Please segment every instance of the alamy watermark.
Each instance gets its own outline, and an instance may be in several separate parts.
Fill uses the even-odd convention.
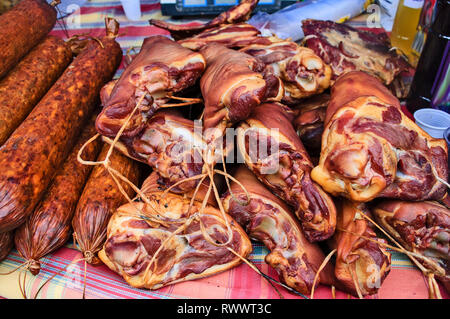
[[[369,14],[366,20],[366,24],[368,28],[381,28],[381,9],[379,5],[375,4],[370,4],[367,8],[366,10]]]

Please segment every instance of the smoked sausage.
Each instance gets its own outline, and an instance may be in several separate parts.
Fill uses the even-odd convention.
[[[72,223],[75,241],[86,259],[88,263],[97,264],[99,261],[95,255],[101,249],[106,238],[107,230],[107,226],[110,218],[117,208],[127,202],[126,198],[120,191],[112,176],[102,164],[94,168],[88,180],[78,203]],[[111,167],[119,172],[135,185],[137,185],[139,178],[139,163],[123,155],[118,151],[114,150],[109,159]],[[108,153],[110,146],[106,143],[96,161],[103,161]],[[134,193],[131,187],[122,182],[121,184],[130,198]]]
[[[0,79],[13,67],[35,46],[50,32],[56,23],[57,13],[55,8],[44,0],[23,0],[10,10],[0,16]]]
[[[4,143],[11,134],[20,124],[63,72],[72,59],[72,54],[68,45],[61,39],[55,36],[48,36],[24,57],[5,77],[0,80],[0,146]]]
[[[60,247],[68,240],[71,234],[71,223],[78,200],[89,175],[92,169],[91,165],[84,165],[79,162],[77,158],[78,153],[82,146],[96,133],[95,126],[95,120],[97,113],[83,130],[79,139],[64,163],[58,170],[53,179],[50,187],[34,211],[24,224],[15,231],[14,239],[16,247],[19,252],[27,261],[31,261],[29,269],[35,275],[39,274],[40,266],[39,259]],[[94,161],[97,157],[103,144],[98,138],[85,147],[82,154],[82,158],[86,160]]]
[[[101,87],[111,79],[121,60],[122,52],[119,44],[115,41],[113,36],[109,35],[96,40],[91,40],[37,105],[26,119],[14,132],[0,150],[0,165],[2,169],[0,173],[0,232],[9,231],[21,225],[33,210],[48,186],[55,172],[70,151],[81,128],[87,118],[97,104]]]

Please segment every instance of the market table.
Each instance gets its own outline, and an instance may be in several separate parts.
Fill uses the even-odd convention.
[[[82,257],[80,252],[74,248],[71,242],[41,260],[41,271],[36,277],[28,273],[25,278],[25,270],[21,268],[7,275],[0,275],[0,296],[4,298],[23,298],[18,282],[25,279],[25,294],[28,298],[35,297],[38,290],[46,282],[36,298],[81,298],[85,287],[86,298],[229,298],[233,299],[248,298],[276,299],[280,297],[277,292],[270,284],[247,265],[243,264],[235,268],[217,275],[195,281],[180,283],[153,291],[132,288],[119,276],[103,265],[94,267],[79,261]],[[145,37],[158,34],[169,35],[166,31],[149,25],[148,19],[168,19],[161,15],[160,5],[151,1],[141,1],[142,16],[140,21],[127,21],[119,1],[95,0],[84,3],[79,9],[65,19],[65,25],[59,21],[51,33],[65,38],[80,34],[89,34],[94,37],[104,35],[104,17],[114,17],[120,24],[120,33],[117,39],[125,54],[132,48],[139,49]],[[409,260],[406,255],[390,250],[392,257],[391,271],[377,294],[366,298],[380,299],[395,298],[428,298],[426,278],[422,274]],[[249,258],[262,272],[276,279],[277,273],[263,261],[268,251],[262,244],[254,242],[253,251]],[[5,261],[0,263],[0,273],[8,273],[25,263],[16,250],[13,250]],[[314,298],[332,298],[331,288],[320,285],[315,293]],[[278,287],[284,298],[308,298],[309,296],[295,295],[282,288]],[[365,27],[365,18],[356,18],[349,22],[354,26]],[[348,294],[336,291],[336,298],[349,298]],[[441,293],[444,299],[450,297],[441,286]],[[116,74],[117,78],[123,70],[123,62]],[[86,265],[86,284],[84,281],[85,267]],[[195,19],[188,23],[197,23]]]

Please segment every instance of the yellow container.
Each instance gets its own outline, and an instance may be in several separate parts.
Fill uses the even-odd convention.
[[[417,32],[417,28],[424,0],[400,0],[398,6],[390,38],[392,46],[397,48],[403,52],[408,58],[410,62],[414,67],[417,63],[418,59],[418,55],[413,53],[413,42]]]

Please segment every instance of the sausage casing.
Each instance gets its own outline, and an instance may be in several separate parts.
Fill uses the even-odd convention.
[[[89,263],[97,263],[98,259],[94,256],[102,247],[106,239],[107,227],[110,218],[117,208],[127,202],[126,198],[120,191],[112,176],[102,164],[94,168],[86,184],[78,203],[72,223],[76,242]],[[139,182],[139,163],[123,155],[118,151],[114,150],[109,158],[111,167],[119,172],[135,185]],[[105,144],[96,161],[103,161],[108,153],[110,146]],[[122,182],[121,185],[130,198],[134,193],[130,186]]]
[[[17,64],[22,57],[26,54],[48,34],[56,23],[57,14],[55,8],[50,5],[45,0],[23,0],[10,10],[0,16],[0,73],[0,78],[4,76],[12,67]]]
[[[15,231],[14,239],[16,247],[19,252],[26,260],[31,261],[29,269],[35,275],[39,272],[40,268],[39,259],[60,247],[69,239],[72,230],[71,223],[78,200],[89,175],[92,169],[91,165],[84,165],[78,162],[77,156],[79,151],[86,141],[96,133],[95,126],[96,113],[95,115],[83,130],[75,146],[64,163],[58,170],[53,179],[50,187],[34,211],[24,224]],[[102,145],[101,141],[97,139],[85,147],[82,154],[84,160],[94,161],[98,155]]]
[[[101,88],[113,75],[121,60],[122,52],[118,43],[111,37],[103,37],[99,39],[102,45],[93,39],[73,61],[58,80],[41,100],[26,119],[13,133],[0,150],[0,165],[2,169],[0,173],[0,232],[4,232],[15,228],[22,224],[38,202],[49,184],[55,172],[70,151],[83,124],[98,102],[99,92]]]
[[[68,45],[60,38],[53,36],[48,36],[31,51],[0,81],[0,146],[4,143],[14,130],[25,118],[36,104],[54,83],[71,61],[72,54]]]

